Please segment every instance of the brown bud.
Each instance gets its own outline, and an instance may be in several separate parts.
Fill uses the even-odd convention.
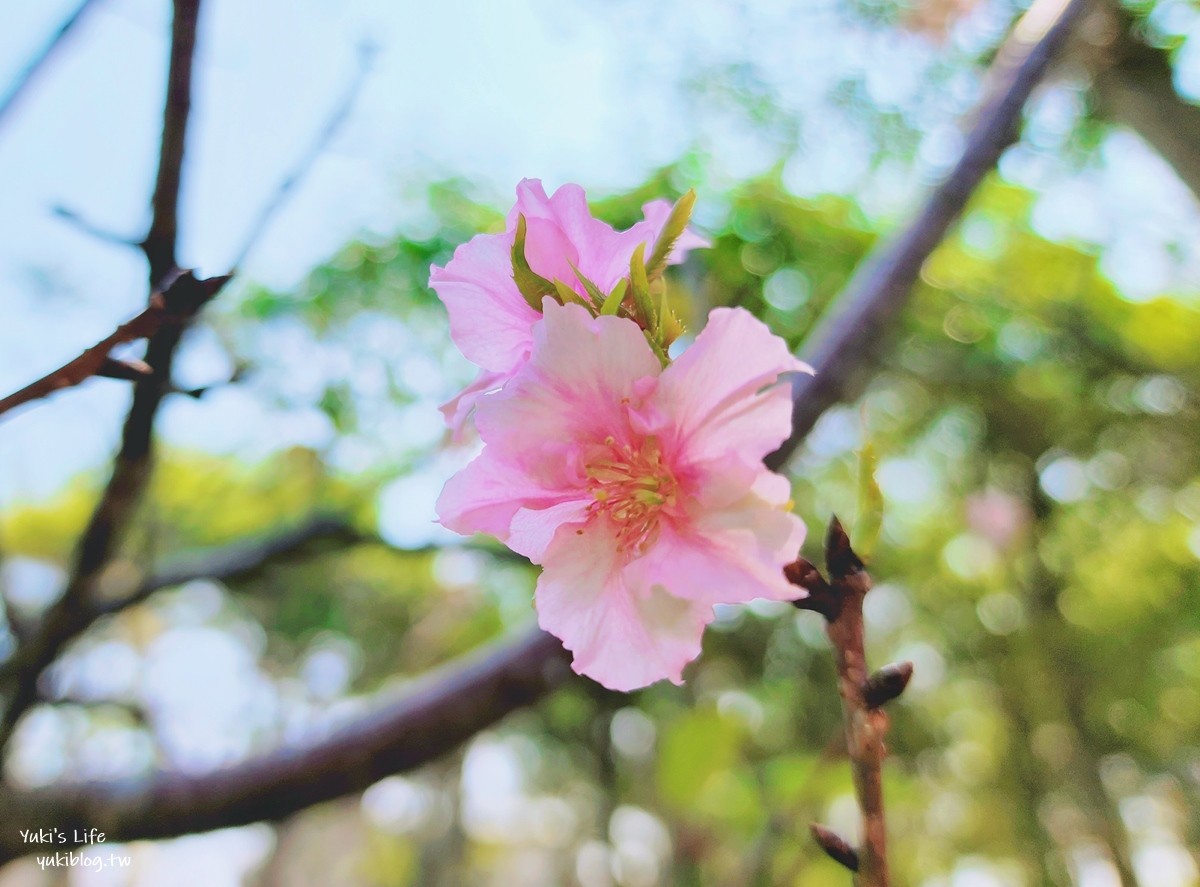
[[[839,580],[862,571],[864,566],[861,560],[853,550],[849,538],[837,517],[832,515],[825,541],[825,551],[826,567],[831,581],[835,583]]]
[[[841,609],[840,596],[828,583],[815,566],[808,559],[800,558],[784,567],[784,575],[790,583],[806,590],[809,594],[792,602],[799,609],[811,610],[821,614],[829,621],[836,619]]]
[[[907,661],[884,666],[869,677],[863,687],[864,700],[868,708],[877,709],[901,695],[907,686],[913,674],[913,663]]]
[[[153,369],[143,361],[135,359],[119,359],[111,357],[106,357],[100,369],[95,373],[98,376],[129,381],[135,381],[153,374]]]
[[[812,823],[809,828],[816,842],[825,852],[829,857],[853,872],[857,872],[859,868],[859,860],[858,853],[839,836],[829,829],[817,823]]]

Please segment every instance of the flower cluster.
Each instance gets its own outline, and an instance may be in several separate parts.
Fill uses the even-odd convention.
[[[798,592],[781,574],[803,541],[804,525],[788,508],[790,485],[761,462],[790,432],[790,387],[778,384],[782,374],[807,370],[764,325],[743,309],[715,309],[694,342],[673,362],[666,351],[680,331],[663,294],[662,271],[705,242],[686,228],[692,199],[647,204],[644,220],[621,232],[591,217],[581,188],[567,185],[548,198],[539,182],[525,180],[504,234],[480,235],[458,249],[445,268],[432,268],[431,283],[448,309],[453,340],[481,371],[479,378],[444,409],[449,422],[460,434],[472,416],[484,446],[480,455],[447,483],[437,506],[442,524],[460,533],[490,533],[543,568],[534,596],[540,624],[574,653],[574,669],[613,689],[631,690],[665,678],[679,683],[684,666],[699,654],[703,629],[713,618],[713,605],[762,598],[793,600]]]

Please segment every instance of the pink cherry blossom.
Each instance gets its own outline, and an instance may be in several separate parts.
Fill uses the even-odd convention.
[[[804,536],[804,524],[787,509],[791,485],[761,462],[790,431],[790,386],[778,384],[781,374],[807,370],[764,325],[743,309],[716,309],[692,346],[664,370],[632,319],[592,315],[578,304],[560,305],[546,299],[543,322],[534,327],[530,360],[500,391],[481,400],[475,420],[485,446],[481,454],[447,483],[437,506],[442,524],[460,533],[491,533],[544,568],[534,596],[540,624],[574,652],[574,669],[615,690],[635,689],[664,678],[679,683],[683,667],[699,654],[704,626],[713,619],[713,605],[762,598],[788,600],[800,595],[782,576],[782,566],[794,559]]]
[[[467,359],[481,368],[479,378],[442,409],[448,421],[458,435],[479,396],[500,385],[526,362],[533,342],[532,329],[542,316],[527,303],[514,282],[511,255],[519,215],[525,216],[527,228],[525,254],[532,269],[547,280],[562,280],[582,295],[585,291],[571,265],[606,293],[629,273],[631,254],[643,243],[649,256],[670,213],[671,204],[663,199],[644,205],[645,219],[621,233],[591,215],[583,189],[575,184],[564,185],[548,198],[539,180],[525,179],[517,186],[517,201],[508,216],[505,233],[478,235],[458,248],[445,267],[431,267],[430,284],[447,308],[452,338]],[[682,261],[687,251],[708,244],[689,229],[678,238],[668,260],[673,264]]]

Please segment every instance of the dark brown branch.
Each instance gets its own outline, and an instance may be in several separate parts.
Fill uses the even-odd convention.
[[[147,576],[127,596],[99,601],[84,598],[67,612],[58,612],[58,607],[51,608],[36,633],[18,648],[17,654],[0,668],[0,680],[26,681],[35,663],[53,660],[70,640],[81,635],[102,617],[114,614],[144,601],[158,590],[201,578],[209,578],[221,581],[247,577],[269,565],[293,556],[312,543],[323,540],[337,542],[356,541],[362,538],[346,522],[330,517],[318,517],[300,526],[260,541],[242,543],[219,549],[189,562],[182,562]]]
[[[808,570],[794,571],[815,587],[824,587],[826,595],[839,601],[826,616],[826,629],[833,649],[844,716],[845,741],[862,822],[862,845],[856,852],[831,831],[813,825],[813,836],[827,853],[857,873],[857,887],[887,887],[889,880],[886,849],[887,836],[882,786],[882,767],[886,754],[884,741],[889,719],[881,708],[879,685],[886,685],[889,700],[901,694],[911,675],[911,666],[895,668],[896,678],[868,676],[864,638],[863,603],[872,583],[836,516],[831,521],[825,543],[825,552],[828,581],[810,564]]]
[[[8,93],[0,102],[0,124],[17,107],[30,86],[64,44],[65,39],[80,22],[88,11],[97,5],[97,0],[82,0],[78,7],[60,26],[45,46],[20,73]]]
[[[977,186],[1017,135],[1022,108],[1090,0],[1070,0],[1056,19],[1034,45],[1011,42],[1012,52],[1003,53],[1006,60],[1019,52],[1021,60],[995,73],[999,83],[977,113],[975,125],[967,135],[963,153],[948,177],[938,186],[903,232],[877,251],[858,270],[844,290],[833,310],[817,329],[801,352],[816,371],[814,376],[798,375],[794,381],[793,431],[788,440],[765,461],[773,469],[783,465],[826,409],[847,397],[883,331],[907,299],[926,260],[957,220]],[[1053,0],[1041,0],[1034,10]]]
[[[308,549],[315,543],[350,544],[369,539],[345,521],[334,517],[317,517],[297,527],[262,540],[238,543],[171,566],[144,578],[133,591],[123,597],[94,603],[90,609],[93,620],[122,611],[146,600],[157,591],[200,579],[227,581],[252,577],[264,569],[310,553]]]
[[[178,235],[178,212],[187,129],[190,116],[193,69],[200,0],[175,0],[172,24],[172,37],[157,176],[151,202],[152,222],[142,245],[150,266],[149,276],[152,288],[177,265],[176,254]]]
[[[76,386],[94,376],[100,376],[146,382],[157,386],[157,375],[147,361],[119,361],[109,356],[117,346],[152,336],[167,328],[179,328],[226,283],[227,277],[198,280],[188,271],[171,280],[165,291],[153,293],[145,310],[72,360],[16,392],[0,399],[0,416],[17,407],[45,397],[57,391]]]
[[[0,749],[5,748],[19,719],[38,697],[38,679],[67,643],[89,624],[88,604],[94,586],[133,517],[149,481],[152,464],[152,429],[159,405],[169,389],[174,354],[189,319],[220,289],[227,277],[201,281],[177,270],[176,257],[178,191],[180,185],[200,0],[176,0],[158,175],[153,199],[151,227],[143,245],[149,263],[152,293],[161,291],[166,310],[179,315],[179,321],[162,325],[150,336],[144,360],[155,372],[136,383],[112,474],[80,540],[64,593],[49,611],[36,636],[18,649],[9,663],[15,676],[6,687],[6,707],[0,725]]]
[[[359,791],[387,775],[413,769],[444,754],[514,710],[535,702],[570,677],[567,657],[558,641],[536,629],[518,640],[469,657],[424,679],[413,691],[322,737],[271,752],[217,772],[193,776],[161,772],[145,779],[61,787],[25,792],[0,790],[0,863],[37,848],[21,843],[19,829],[58,828],[69,836],[77,829],[99,828],[109,842],[159,838],[261,821],[276,821],[314,804]]]
[[[256,245],[280,208],[304,178],[346,122],[369,72],[376,49],[368,43],[359,47],[356,73],[344,91],[329,117],[307,150],[279,184],[272,196],[264,205],[249,228],[247,237],[231,266],[238,269]]]

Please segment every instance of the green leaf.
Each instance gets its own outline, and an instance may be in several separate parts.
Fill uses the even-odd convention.
[[[628,288],[628,281],[623,278],[617,282],[612,290],[604,300],[600,312],[601,316],[607,316],[616,315],[620,308]]]
[[[873,551],[880,534],[883,512],[883,496],[875,477],[878,464],[878,456],[872,443],[867,441],[859,453],[858,504],[853,540],[854,550],[864,559],[868,558]]]
[[[547,295],[558,300],[560,296],[554,283],[533,271],[525,255],[525,247],[527,231],[527,224],[524,216],[519,214],[512,252],[513,279],[522,295],[530,306],[540,313],[542,309],[542,301]]]
[[[646,272],[649,279],[654,280],[663,274],[667,266],[669,256],[677,241],[685,230],[690,219],[696,200],[695,190],[688,190],[675,204],[655,244],[654,250],[646,264]]]

